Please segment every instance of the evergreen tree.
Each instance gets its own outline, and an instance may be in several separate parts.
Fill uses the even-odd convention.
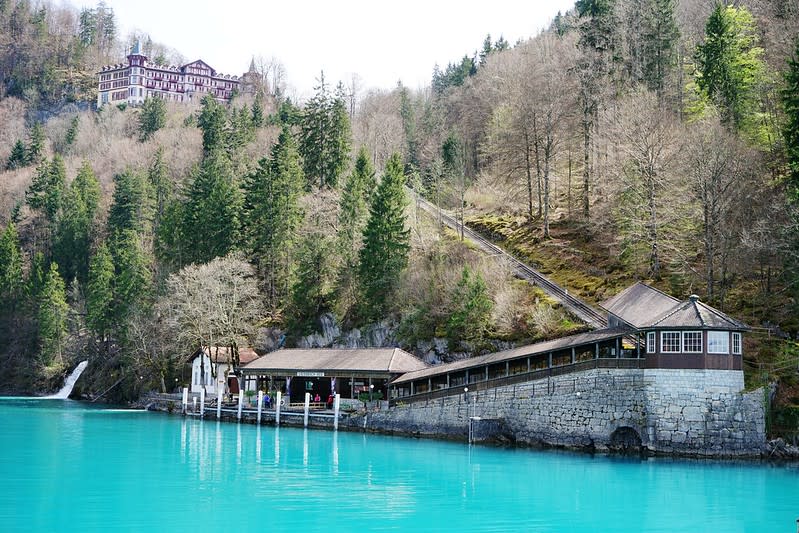
[[[222,257],[232,251],[239,239],[240,224],[239,216],[242,206],[242,195],[237,181],[234,176],[230,160],[222,150],[215,150],[205,158],[189,189],[185,212],[183,235],[191,241],[184,248],[188,255],[187,262],[204,263],[216,257]]]
[[[29,135],[29,140],[26,152],[27,164],[30,165],[38,164],[42,160],[44,153],[45,135],[41,123],[37,122],[33,126]]]
[[[68,128],[66,132],[64,142],[66,148],[70,147],[74,144],[77,139],[80,123],[80,118],[77,114],[70,122],[70,126]]]
[[[464,340],[475,345],[481,344],[490,327],[493,304],[482,276],[478,273],[473,273],[470,268],[466,266],[452,296],[452,311],[447,323],[447,335],[451,342],[455,340]]]
[[[288,310],[288,325],[290,331],[300,334],[312,333],[314,324],[319,315],[329,310],[332,297],[332,285],[331,280],[333,273],[332,259],[334,246],[331,238],[320,233],[311,233],[305,237],[299,247],[297,277],[292,287],[291,294],[291,300]]]
[[[149,295],[152,284],[152,277],[150,260],[142,244],[140,235],[135,231],[128,229],[121,232],[112,243],[111,252],[115,267],[113,312],[116,324],[124,324],[130,312],[134,307],[143,305]]]
[[[351,143],[351,126],[346,104],[343,85],[339,84],[335,97],[331,97],[322,74],[320,84],[316,89],[316,93],[308,102],[303,111],[300,124],[299,150],[303,158],[305,172],[309,188],[314,186],[335,188],[341,175],[346,171],[350,159]]]
[[[764,65],[761,58],[763,51],[758,45],[757,29],[751,13],[745,7],[735,7],[717,3],[706,24],[704,42],[698,45],[696,54],[697,70],[697,85],[719,109],[722,122],[736,130],[741,129],[748,118],[756,114],[757,87],[765,71]]]
[[[349,175],[341,195],[340,203],[339,226],[336,246],[340,262],[337,284],[337,299],[344,310],[349,309],[356,299],[355,290],[355,273],[357,269],[358,252],[360,248],[364,226],[368,213],[369,204],[375,179],[375,173],[371,166],[366,148],[361,146],[353,171]]]
[[[45,284],[45,269],[46,263],[44,255],[42,252],[36,252],[33,256],[26,284],[26,291],[28,298],[32,301],[38,301],[38,298]]]
[[[255,98],[251,108],[252,123],[255,128],[261,128],[265,123],[265,118],[263,104],[263,99],[259,93]]]
[[[159,225],[164,216],[165,211],[174,191],[174,187],[170,177],[168,168],[164,159],[164,151],[162,147],[159,147],[148,170],[148,179],[151,193],[153,194],[154,216],[154,227],[156,232]]]
[[[166,125],[166,105],[165,100],[155,97],[147,97],[143,103],[139,116],[140,141],[144,142],[151,138],[154,133],[162,128]]]
[[[267,292],[271,306],[278,306],[289,292],[294,269],[297,234],[303,215],[299,202],[302,192],[304,179],[297,147],[289,131],[285,128],[281,133],[277,143],[272,149],[270,158],[261,160],[258,167],[247,183],[245,205],[247,246],[256,262],[259,273],[264,279]]]
[[[17,230],[14,222],[9,222],[0,239],[0,297],[3,308],[12,311],[16,308],[24,287],[22,254]]]
[[[789,178],[793,189],[792,193],[795,201],[799,201],[799,39],[797,39],[794,54],[788,61],[788,67],[785,73],[785,86],[782,92],[782,99],[785,115],[784,135],[789,167]]]
[[[25,145],[21,140],[17,140],[13,147],[6,164],[6,170],[12,170],[23,167],[27,165],[27,153]]]
[[[370,208],[370,216],[364,232],[364,245],[359,254],[359,276],[361,317],[367,320],[379,319],[390,308],[393,294],[399,281],[400,275],[407,265],[408,259],[410,230],[405,228],[405,210],[407,200],[404,189],[405,177],[400,156],[396,152],[388,159],[382,180],[378,186]]]
[[[62,212],[58,220],[54,249],[55,258],[59,265],[64,279],[77,278],[80,283],[85,284],[88,276],[90,251],[93,240],[94,224],[100,197],[100,187],[97,179],[88,163],[84,162],[77,176],[73,181],[69,190],[65,195]]]
[[[109,233],[113,236],[127,230],[133,230],[137,232],[149,232],[152,218],[151,194],[148,182],[141,174],[128,170],[114,176],[115,188],[112,199],[112,203],[109,211],[108,224]]]
[[[202,108],[196,122],[202,131],[202,136],[203,152],[207,155],[218,149],[223,150],[227,148],[228,144],[227,112],[223,106],[215,100],[215,98],[209,94],[202,99]]]
[[[43,287],[39,296],[39,309],[38,313],[40,360],[44,365],[61,365],[63,361],[63,354],[68,334],[67,327],[69,308],[66,298],[66,291],[64,282],[58,272],[58,267],[57,263],[52,263],[49,270]]]
[[[114,298],[113,287],[115,272],[112,256],[105,243],[101,243],[91,259],[86,294],[87,315],[86,319],[87,327],[100,339],[104,339],[111,328],[114,320],[113,309],[113,302]]]
[[[31,209],[42,211],[49,223],[54,223],[61,209],[64,195],[66,191],[66,170],[64,160],[57,154],[50,163],[42,161],[37,170],[30,187],[26,192],[26,200]]]

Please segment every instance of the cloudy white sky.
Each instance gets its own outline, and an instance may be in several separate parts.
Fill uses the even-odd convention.
[[[534,35],[547,25],[557,13],[571,8],[575,0],[406,0],[400,1],[356,0],[104,0],[114,11],[123,36],[135,29],[148,33],[154,40],[177,50],[188,60],[201,58],[221,73],[238,75],[246,71],[252,56],[275,57],[285,66],[288,82],[303,96],[309,94],[322,69],[328,81],[349,80],[357,73],[364,87],[391,88],[400,80],[407,86],[415,88],[429,83],[434,64],[445,65],[479,49],[487,33],[495,40],[501,35],[511,43]],[[94,7],[97,1],[72,0],[73,5]]]

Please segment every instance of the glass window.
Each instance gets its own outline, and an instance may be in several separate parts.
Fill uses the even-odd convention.
[[[681,345],[681,332],[677,331],[663,331],[661,334],[661,352],[666,353],[679,353]]]
[[[710,331],[708,334],[708,353],[723,354],[729,353],[729,333],[725,331]]]
[[[687,331],[683,333],[683,347],[682,351],[690,353],[702,353],[702,331]]]
[[[742,338],[741,333],[733,332],[732,335],[732,353],[738,355],[742,354]]]
[[[656,332],[647,332],[647,353],[656,353]]]

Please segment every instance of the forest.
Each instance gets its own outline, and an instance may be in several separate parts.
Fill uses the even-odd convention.
[[[509,269],[482,254],[415,208],[404,188],[408,185],[594,305],[637,280],[645,280],[681,299],[692,294],[753,326],[746,342],[747,383],[779,383],[778,403],[799,420],[797,291],[799,283],[799,2],[748,0],[729,5],[695,0],[579,0],[541,33],[515,43],[489,36],[473,51],[433,71],[426,88],[363,89],[356,77],[331,84],[321,72],[313,96],[302,102],[291,98],[280,60],[254,59],[261,83],[253,94],[241,94],[227,107],[210,98],[184,105],[151,98],[138,108],[108,105],[96,110],[96,71],[103,65],[119,62],[133,40],[141,40],[153,62],[180,63],[180,54],[145,35],[119,36],[113,11],[102,3],[83,11],[46,2],[0,0],[0,270],[0,366],[9,378],[0,387],[24,392],[51,388],[77,360],[91,359],[85,393],[120,400],[154,389],[169,390],[186,380],[185,361],[200,346],[253,346],[261,352],[282,343],[293,345],[320,328],[319,316],[330,316],[345,329],[378,327],[390,331],[389,340],[429,359],[448,360],[578,331],[582,326],[535,288],[513,278]]]

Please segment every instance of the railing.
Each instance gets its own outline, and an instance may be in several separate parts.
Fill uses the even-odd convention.
[[[393,407],[399,403],[408,403],[433,400],[445,397],[459,395],[464,393],[464,388],[468,388],[469,393],[484,391],[496,388],[539,380],[596,369],[638,369],[645,368],[645,359],[641,358],[626,359],[616,358],[600,358],[566,365],[553,367],[480,381],[472,382],[403,397],[393,398],[389,401],[389,405]]]

